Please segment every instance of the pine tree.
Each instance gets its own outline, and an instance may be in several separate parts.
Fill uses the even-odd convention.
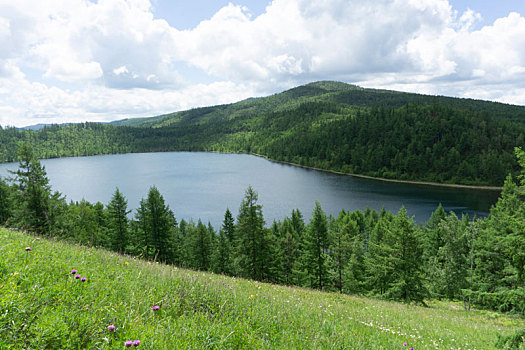
[[[461,221],[457,218],[455,214],[451,213],[446,219],[442,220],[439,225],[442,232],[443,245],[438,249],[436,265],[441,271],[441,278],[433,281],[434,289],[440,291],[440,295],[443,295],[449,299],[455,299],[461,297],[461,289],[468,287],[467,275],[469,271],[470,237],[468,217],[466,217]]]
[[[352,237],[358,234],[357,230],[358,230],[356,223],[350,220],[349,216],[343,209],[336,220],[331,220],[329,234],[331,237],[330,254],[333,260],[334,284],[337,289],[341,292],[343,292],[343,277],[346,273],[346,269],[349,263],[351,255]]]
[[[173,258],[172,250],[173,236],[172,231],[175,225],[174,219],[174,215],[166,204],[163,197],[155,186],[150,187],[146,201],[141,201],[141,206],[138,212],[142,221],[140,225],[144,230],[146,241],[146,249],[151,248],[153,251],[152,257],[161,262],[172,262]]]
[[[312,218],[309,223],[305,240],[305,250],[308,274],[310,281],[310,286],[313,288],[323,289],[326,285],[328,280],[327,255],[328,247],[328,226],[326,216],[321,207],[320,203],[317,200],[313,211]]]
[[[257,280],[264,280],[266,269],[265,263],[270,259],[265,234],[264,221],[262,211],[262,206],[257,204],[258,196],[250,185],[245,193],[245,196],[241,204],[237,221],[236,232],[238,242],[237,246],[238,262],[241,276]]]
[[[201,220],[199,220],[194,234],[192,253],[195,263],[194,268],[201,270],[208,270],[210,262],[211,249],[210,234],[208,230]]]
[[[387,216],[379,219],[372,231],[367,241],[367,245],[368,251],[365,257],[366,275],[365,277],[367,289],[371,294],[381,296],[385,295],[391,283],[396,261],[395,250],[392,246],[392,235],[391,230],[393,218]]]
[[[147,207],[145,199],[141,199],[138,207],[135,214],[135,220],[132,222],[133,232],[131,241],[133,246],[133,251],[135,255],[141,255],[148,260],[152,255],[150,251],[150,241],[148,223],[147,211]]]
[[[51,190],[45,169],[40,162],[35,156],[30,146],[26,143],[22,143],[19,148],[19,170],[11,172],[15,177],[15,182],[14,187],[16,194],[15,198],[17,206],[16,216],[21,225],[34,232],[39,232],[45,234],[49,234],[51,225],[50,219],[53,215],[50,212],[50,206]]]
[[[392,260],[393,264],[392,279],[386,294],[388,298],[410,302],[422,302],[427,295],[427,291],[424,285],[424,273],[422,261],[423,249],[423,239],[420,231],[416,229],[412,219],[408,218],[406,210],[403,206],[395,217],[388,242],[394,254]]]
[[[129,229],[128,224],[128,215],[130,211],[127,210],[127,201],[117,187],[107,207],[108,213],[108,218],[111,247],[114,250],[120,253],[125,253],[129,240],[128,233]]]

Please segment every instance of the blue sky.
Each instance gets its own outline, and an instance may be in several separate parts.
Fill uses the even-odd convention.
[[[154,0],[152,3],[156,17],[165,19],[172,26],[181,30],[194,28],[203,20],[211,18],[218,10],[230,3],[247,7],[253,16],[260,16],[272,1],[260,0],[228,1],[226,0]],[[483,19],[479,24],[491,24],[498,18],[505,17],[511,12],[517,12],[525,15],[525,0],[500,0],[496,1],[492,0],[451,0],[449,2],[452,7],[460,13],[470,9],[480,13]]]
[[[511,0],[489,1],[441,0],[280,0],[266,1],[244,0],[55,0],[0,0],[0,125],[24,126],[33,124],[112,120],[156,115],[195,107],[234,102],[245,98],[273,94],[295,86],[318,80],[336,80],[367,87],[490,100],[525,105],[525,1]]]

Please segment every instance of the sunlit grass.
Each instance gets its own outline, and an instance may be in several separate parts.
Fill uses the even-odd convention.
[[[69,246],[65,243],[41,239],[11,230],[0,229],[0,348],[40,349],[79,348],[123,349],[126,341],[140,340],[140,349],[244,349],[411,349],[493,349],[498,334],[510,334],[523,325],[523,319],[482,311],[463,312],[460,304],[435,302],[425,307],[261,283],[200,272],[195,272],[145,261],[100,250]],[[83,282],[76,274],[87,279]]]

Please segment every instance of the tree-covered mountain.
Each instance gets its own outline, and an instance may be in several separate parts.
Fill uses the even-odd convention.
[[[395,179],[429,181],[434,182],[501,186],[508,173],[516,173],[518,168],[513,148],[525,145],[525,107],[482,101],[369,89],[336,82],[316,82],[267,97],[246,99],[237,103],[193,109],[157,117],[121,120],[110,124],[86,123],[62,126],[51,126],[35,131],[8,128],[0,131],[0,161],[16,161],[16,144],[21,141],[30,143],[38,156],[43,158],[111,153],[191,150],[256,153],[275,160],[324,169]]]

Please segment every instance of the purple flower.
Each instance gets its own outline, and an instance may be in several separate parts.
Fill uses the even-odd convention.
[[[82,276],[78,274],[77,274],[73,277],[76,279],[78,279]]]
[[[230,286],[230,290],[233,290],[233,288],[234,287]]]
[[[408,345],[405,341],[403,344],[403,346],[407,346]]]
[[[37,237],[36,240],[40,240],[40,237]]]
[[[106,328],[110,331],[114,331],[116,329],[115,325],[112,324],[110,325]]]
[[[30,251],[33,249],[30,247],[26,247],[25,249],[26,251]]]
[[[133,346],[135,346],[135,347],[140,345],[141,341],[140,343],[140,340],[136,340],[133,342]]]
[[[76,274],[78,271],[74,269],[72,271],[71,269],[71,274]]]
[[[127,347],[131,347],[133,344],[133,342],[129,340],[127,341],[125,341],[125,346]]]
[[[266,296],[263,296],[264,299],[266,299]]]
[[[84,282],[88,279],[86,277],[82,277],[81,280],[83,282]]]
[[[160,309],[160,306],[156,305],[151,308],[153,309],[151,310],[156,311]]]

